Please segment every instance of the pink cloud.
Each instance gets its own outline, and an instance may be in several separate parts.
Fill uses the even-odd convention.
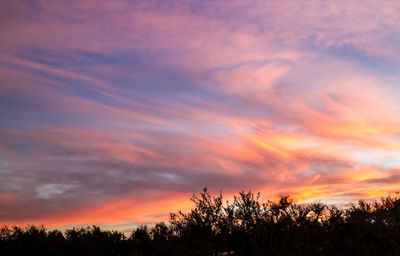
[[[199,2],[160,4],[144,1],[102,1],[87,1],[69,5],[64,2],[35,2],[14,1],[2,4],[0,63],[0,114],[4,114],[4,124],[0,121],[0,151],[2,155],[0,179],[7,182],[0,194],[0,206],[10,208],[3,220],[17,223],[40,222],[50,225],[64,225],[74,223],[153,222],[161,214],[188,207],[187,195],[206,186],[225,191],[229,196],[241,189],[261,190],[265,199],[288,193],[302,201],[320,198],[339,201],[356,197],[374,197],[398,189],[399,118],[397,76],[390,68],[397,67],[399,59],[397,37],[399,30],[398,2],[350,1],[344,3],[309,1],[286,2],[268,1],[247,1],[213,2],[202,6]],[[28,215],[12,215],[24,204],[33,206]],[[67,212],[59,216],[61,209]]]

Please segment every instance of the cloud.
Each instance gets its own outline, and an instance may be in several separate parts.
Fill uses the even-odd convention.
[[[215,192],[222,190],[228,197],[243,189],[263,192],[263,200],[289,194],[301,201],[324,199],[340,203],[360,197],[375,197],[398,190],[399,116],[397,81],[399,60],[398,37],[399,28],[398,2],[348,1],[344,3],[316,1],[229,1],[188,1],[183,3],[164,1],[86,1],[71,5],[62,0],[54,3],[17,1],[1,3],[0,94],[0,223],[44,223],[50,225],[134,223],[153,222],[169,212],[190,207],[189,196],[206,186]]]

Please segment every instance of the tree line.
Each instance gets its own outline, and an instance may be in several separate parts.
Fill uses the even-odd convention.
[[[370,202],[362,200],[345,208],[325,205],[319,202],[308,204],[297,204],[288,196],[283,196],[277,201],[260,202],[260,194],[242,191],[230,202],[223,200],[222,193],[214,197],[205,188],[199,196],[194,195],[191,199],[195,207],[188,212],[171,213],[169,223],[158,223],[152,226],[143,225],[136,228],[129,237],[118,231],[106,231],[96,226],[69,229],[64,232],[46,229],[42,226],[29,226],[24,228],[4,226],[0,228],[0,255],[150,255],[290,255],[400,255],[400,199],[399,195],[383,197],[380,201]]]

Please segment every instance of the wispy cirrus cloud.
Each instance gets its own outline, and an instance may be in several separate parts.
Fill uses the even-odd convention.
[[[156,221],[171,211],[187,208],[190,195],[207,185],[212,191],[223,190],[228,196],[243,189],[263,192],[263,199],[289,194],[302,201],[318,199],[342,202],[360,197],[374,197],[398,191],[399,147],[398,67],[400,62],[398,45],[399,4],[394,1],[349,1],[345,3],[320,1],[229,1],[193,1],[181,2],[159,1],[122,1],[87,1],[71,4],[66,2],[16,1],[0,3],[0,36],[0,205],[0,223],[22,224],[35,222],[50,225],[135,223]]]

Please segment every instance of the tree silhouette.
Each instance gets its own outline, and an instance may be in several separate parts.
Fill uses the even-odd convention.
[[[217,196],[211,195],[205,188],[199,196],[194,195],[191,199],[194,205],[190,211],[186,212],[171,213],[169,224],[158,223],[150,227],[141,225],[134,230],[129,238],[117,231],[105,231],[96,226],[68,229],[63,233],[57,230],[49,230],[41,226],[29,226],[25,228],[4,226],[0,228],[0,255],[300,255],[400,255],[400,199],[398,195],[385,197],[375,202],[360,201],[342,209],[317,202],[309,204],[296,204],[290,196],[283,196],[277,201],[260,202],[260,194],[243,191],[233,198],[233,202],[224,201],[221,191]]]

